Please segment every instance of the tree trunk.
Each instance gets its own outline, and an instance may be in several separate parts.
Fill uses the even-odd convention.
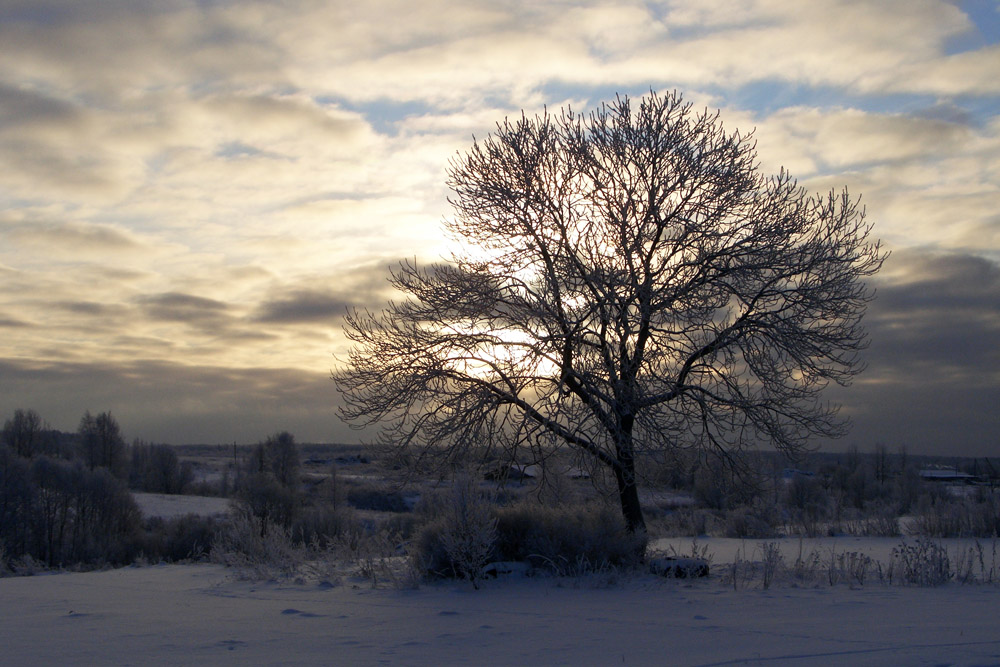
[[[616,447],[617,460],[619,465],[614,469],[618,488],[621,507],[627,530],[632,534],[645,533],[646,528],[639,500],[635,476],[635,468],[631,436],[633,417],[625,414],[620,421],[620,432],[617,438]]]
[[[617,482],[622,513],[625,520],[627,530],[633,534],[646,532],[646,527],[639,499],[632,461],[628,460],[628,471],[624,470],[625,462],[619,467],[614,470]]]

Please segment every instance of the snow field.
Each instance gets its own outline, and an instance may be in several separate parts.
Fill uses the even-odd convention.
[[[464,665],[701,665],[780,663],[800,665],[875,665],[1000,664],[1000,587],[951,583],[937,588],[867,586],[855,590],[847,586],[805,588],[783,585],[734,591],[714,575],[707,580],[681,581],[638,575],[611,582],[601,578],[562,579],[536,578],[486,582],[478,592],[460,581],[426,585],[417,590],[373,589],[361,579],[334,586],[324,582],[249,582],[235,580],[231,571],[217,565],[170,565],[83,573],[68,573],[0,579],[0,638],[4,664],[189,665],[211,664]]]

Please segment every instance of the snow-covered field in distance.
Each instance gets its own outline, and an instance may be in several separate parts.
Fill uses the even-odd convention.
[[[806,588],[785,585],[734,591],[714,575],[707,580],[683,581],[639,575],[602,587],[595,580],[535,578],[488,583],[478,592],[460,581],[426,585],[417,590],[372,589],[365,583],[256,583],[234,580],[231,572],[218,565],[165,565],[85,573],[67,573],[0,579],[0,662],[12,665],[44,664],[185,665],[213,664],[360,665],[704,665],[780,663],[799,665],[1000,665],[1000,587],[951,583],[934,589],[873,585],[854,590],[846,586]]]
[[[151,517],[172,518],[192,514],[207,516],[225,515],[229,508],[229,500],[225,498],[205,496],[177,495],[153,493],[133,492],[134,499],[145,517]]]

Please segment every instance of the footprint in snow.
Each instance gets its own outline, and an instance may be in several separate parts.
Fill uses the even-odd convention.
[[[309,612],[305,612],[292,608],[287,608],[280,613],[283,615],[298,615],[305,618],[314,618],[321,617],[321,615]]]

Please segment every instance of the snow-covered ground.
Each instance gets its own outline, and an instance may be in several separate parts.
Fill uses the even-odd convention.
[[[134,492],[133,496],[144,516],[153,517],[171,518],[191,514],[206,516],[217,516],[226,514],[229,507],[229,500],[225,498],[203,496],[175,495]]]
[[[0,579],[0,663],[12,665],[47,664],[296,664],[375,665],[704,665],[773,663],[803,665],[878,665],[1000,664],[1000,587],[986,585],[915,588],[877,586],[797,588],[789,585],[733,591],[716,577],[698,581],[668,580],[642,575],[599,588],[594,581],[537,578],[487,583],[478,592],[460,581],[425,586],[417,590],[371,589],[366,583],[255,583],[236,580],[219,565],[169,565],[106,571]]]

